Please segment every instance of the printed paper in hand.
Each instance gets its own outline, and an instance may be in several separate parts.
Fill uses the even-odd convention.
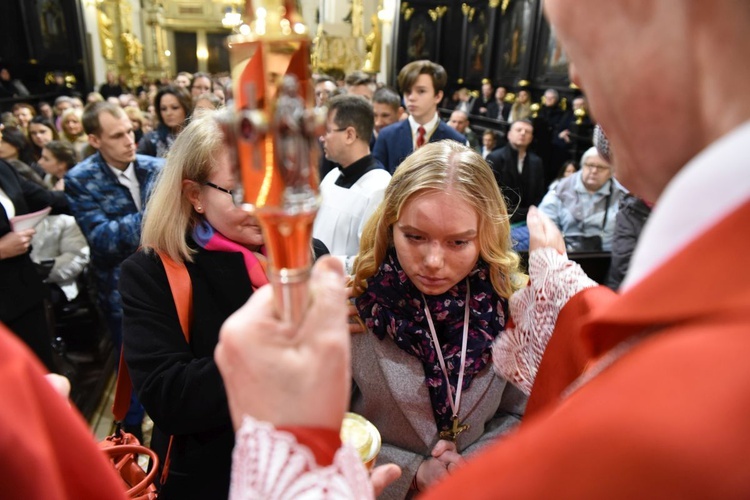
[[[35,227],[39,223],[50,213],[52,207],[47,207],[47,208],[34,212],[14,217],[10,219],[11,226],[13,231],[21,231]]]

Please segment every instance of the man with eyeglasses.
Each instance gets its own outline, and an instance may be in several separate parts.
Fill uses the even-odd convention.
[[[580,164],[581,168],[578,172],[560,181],[557,186],[546,194],[539,207],[562,231],[568,251],[610,251],[615,224],[615,216],[618,210],[620,201],[626,193],[612,175],[612,166],[592,147],[583,154]]]
[[[321,206],[318,212],[313,229],[313,236],[323,242],[332,254],[344,262],[346,273],[350,272],[355,257],[359,251],[359,243],[364,224],[380,203],[391,177],[380,162],[370,154],[370,142],[373,132],[373,108],[363,97],[352,95],[339,95],[329,101],[325,135],[321,139],[326,158],[340,166],[327,174],[320,184]]]

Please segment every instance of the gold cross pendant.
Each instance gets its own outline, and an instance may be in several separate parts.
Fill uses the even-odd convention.
[[[453,416],[452,421],[453,422],[452,429],[446,431],[442,431],[438,434],[440,438],[449,440],[455,443],[458,437],[461,433],[469,428],[469,424],[460,424],[458,418]]]

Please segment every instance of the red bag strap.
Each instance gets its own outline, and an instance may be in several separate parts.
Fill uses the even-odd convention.
[[[178,263],[162,251],[157,251],[165,270],[176,308],[180,324],[185,340],[189,345],[190,339],[189,329],[192,316],[192,285],[188,271],[184,263]],[[123,350],[121,349],[114,401],[112,409],[116,421],[122,421],[125,417],[130,404],[130,399],[132,392],[132,382],[123,355]]]
[[[115,391],[115,395],[112,410],[115,421],[123,421],[127,413],[130,403],[130,398],[132,391],[132,384],[126,363],[125,363],[121,345],[121,350]]]

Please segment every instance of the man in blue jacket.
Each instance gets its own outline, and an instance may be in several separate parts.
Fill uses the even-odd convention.
[[[466,138],[451,128],[440,119],[437,108],[443,97],[443,91],[447,82],[447,73],[442,66],[427,60],[418,60],[408,64],[401,69],[398,78],[399,88],[403,94],[405,104],[410,117],[406,120],[383,128],[379,133],[373,149],[373,156],[392,174],[400,163],[412,152],[428,142],[434,142],[445,139],[451,139],[466,145]]]
[[[122,341],[122,308],[118,285],[121,263],[139,247],[142,215],[148,195],[164,160],[136,154],[133,126],[121,107],[106,102],[92,103],[85,108],[82,121],[90,144],[98,152],[75,166],[65,177],[65,191],[72,212],[91,248],[91,264],[96,283],[98,303],[105,317],[117,353],[120,352]],[[139,430],[142,413],[142,409],[126,417],[126,424],[136,425]]]

